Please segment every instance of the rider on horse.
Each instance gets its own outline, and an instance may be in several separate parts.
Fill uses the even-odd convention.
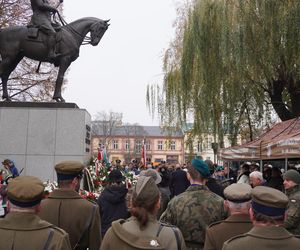
[[[50,60],[55,60],[59,54],[56,54],[56,32],[51,21],[51,15],[56,13],[57,12],[58,12],[57,8],[50,6],[48,1],[46,0],[31,0],[31,6],[33,13],[29,26],[37,27],[38,28],[48,36],[48,38],[46,42],[46,44],[48,51],[48,56]],[[60,0],[61,4],[62,0]]]

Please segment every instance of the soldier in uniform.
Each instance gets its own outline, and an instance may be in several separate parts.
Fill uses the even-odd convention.
[[[133,190],[131,212],[132,216],[127,220],[119,220],[112,223],[112,227],[108,230],[103,239],[103,241],[100,250],[114,250],[119,249],[126,250],[149,249],[157,249],[175,250],[180,249],[185,250],[186,248],[182,235],[178,228],[157,222],[156,215],[159,209],[160,203],[159,190],[153,177],[147,176],[140,176]]]
[[[284,176],[284,182],[283,182],[286,193],[289,199],[289,202],[287,210],[287,217],[284,224],[285,228],[291,233],[299,235],[300,233],[300,174],[295,170],[291,169],[286,172]]]
[[[204,250],[222,250],[223,244],[224,242],[234,236],[244,233],[248,232],[252,227],[252,223],[249,216],[249,212],[251,196],[251,188],[248,184],[244,184],[232,184],[226,188],[225,187],[224,194],[226,198],[224,202],[225,209],[229,211],[230,216],[226,220],[217,222],[210,225],[206,232],[205,243]]]
[[[43,200],[40,215],[41,218],[65,230],[69,235],[72,249],[80,250],[84,249],[95,250],[99,250],[101,239],[101,231],[99,209],[98,205],[84,199],[78,193],[83,173],[85,166],[79,162],[75,161],[66,161],[60,163],[55,166],[59,188],[50,193],[47,199]]]
[[[288,204],[288,197],[280,191],[269,187],[261,186],[257,186],[251,191],[252,199],[251,207],[249,211],[251,220],[253,224],[253,228],[249,232],[232,238],[225,242],[223,246],[223,250],[251,250],[255,249],[274,250],[295,250],[300,248],[300,238],[296,237],[288,232],[283,226],[286,208]]]
[[[47,0],[31,0],[31,6],[33,13],[29,26],[32,26],[37,27],[48,36],[47,39],[48,56],[50,59],[54,59],[58,56],[55,52],[56,36],[56,32],[53,27],[51,21],[51,16],[52,12],[53,14],[57,12],[57,9],[51,6]]]
[[[206,181],[210,174],[207,164],[203,160],[197,159],[193,159],[190,166],[188,166],[188,178],[191,184],[191,185],[186,191],[175,197],[170,201],[166,210],[161,216],[160,220],[177,226],[181,231],[188,249],[203,249],[206,229],[211,223],[221,220],[225,218],[225,212],[223,204],[224,199],[210,191],[205,185]]]
[[[7,249],[21,250],[26,249],[45,249],[66,250],[71,249],[68,234],[63,230],[54,226],[47,222],[40,219],[37,214],[40,208],[40,203],[43,196],[44,188],[43,183],[38,178],[29,176],[21,176],[14,179],[9,183],[7,192],[8,198],[8,206],[9,212],[5,218],[0,220],[0,249]]]

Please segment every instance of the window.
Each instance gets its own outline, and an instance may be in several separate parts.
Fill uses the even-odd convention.
[[[113,149],[118,149],[118,140],[114,140],[112,141],[113,147]]]
[[[125,142],[125,150],[128,151],[130,150],[130,142],[131,141],[127,140]]]
[[[163,141],[158,141],[157,148],[159,150],[163,150]]]
[[[146,150],[149,151],[151,150],[150,141],[146,141]]]
[[[135,145],[135,152],[140,153],[141,152],[142,142],[141,140],[136,140]]]
[[[202,145],[201,141],[198,141],[197,144],[197,152],[202,152]]]
[[[176,141],[172,140],[171,142],[170,140],[170,148],[169,146],[170,150],[176,150]]]

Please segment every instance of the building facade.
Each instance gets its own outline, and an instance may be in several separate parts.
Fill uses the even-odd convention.
[[[105,146],[109,161],[114,162],[119,159],[123,163],[128,163],[134,160],[140,163],[142,156],[142,145],[144,144],[147,162],[156,165],[163,161],[170,163],[184,163],[184,134],[180,131],[167,131],[158,126],[123,125],[117,126],[117,127],[105,130],[101,126],[94,124],[92,138],[92,151],[94,156],[96,156],[98,151],[99,146]]]

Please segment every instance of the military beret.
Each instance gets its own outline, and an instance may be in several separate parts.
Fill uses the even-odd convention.
[[[300,176],[299,172],[293,169],[288,170],[286,173],[285,173],[283,177],[284,177],[284,181],[285,179],[290,180],[299,185],[300,183]]]
[[[203,160],[195,158],[196,159],[193,159],[191,163],[192,167],[193,167],[201,174],[203,178],[207,178],[210,177],[210,172],[208,166]]]
[[[216,171],[223,171],[224,169],[224,167],[222,166],[217,166],[216,169]]]
[[[151,202],[152,201],[153,201],[158,197],[160,192],[153,178],[149,176],[140,176],[138,179],[133,191],[133,195],[132,197],[133,201],[137,204],[143,204],[147,201]]]
[[[227,200],[237,203],[247,202],[247,201],[251,200],[251,191],[252,189],[250,185],[243,183],[235,183],[230,185],[224,189],[224,195]]]
[[[258,186],[254,188],[253,188],[251,193],[252,199],[252,207],[256,212],[269,216],[278,216],[283,215],[285,211],[288,204],[288,198],[285,194],[280,191],[273,188],[268,187],[264,186]]]
[[[155,184],[159,184],[162,180],[162,178],[158,172],[156,170],[152,169],[146,169],[148,170],[144,170],[140,172],[140,176],[148,176],[153,178],[155,182]]]
[[[86,167],[81,162],[77,161],[64,161],[55,165],[55,169],[57,173],[58,180],[65,180],[72,179],[76,177],[81,177],[84,169]]]
[[[30,176],[20,176],[15,178],[9,182],[7,192],[7,196],[9,201],[13,204],[20,207],[32,207],[40,203],[41,200],[43,196],[44,190],[44,186],[40,179]]]

